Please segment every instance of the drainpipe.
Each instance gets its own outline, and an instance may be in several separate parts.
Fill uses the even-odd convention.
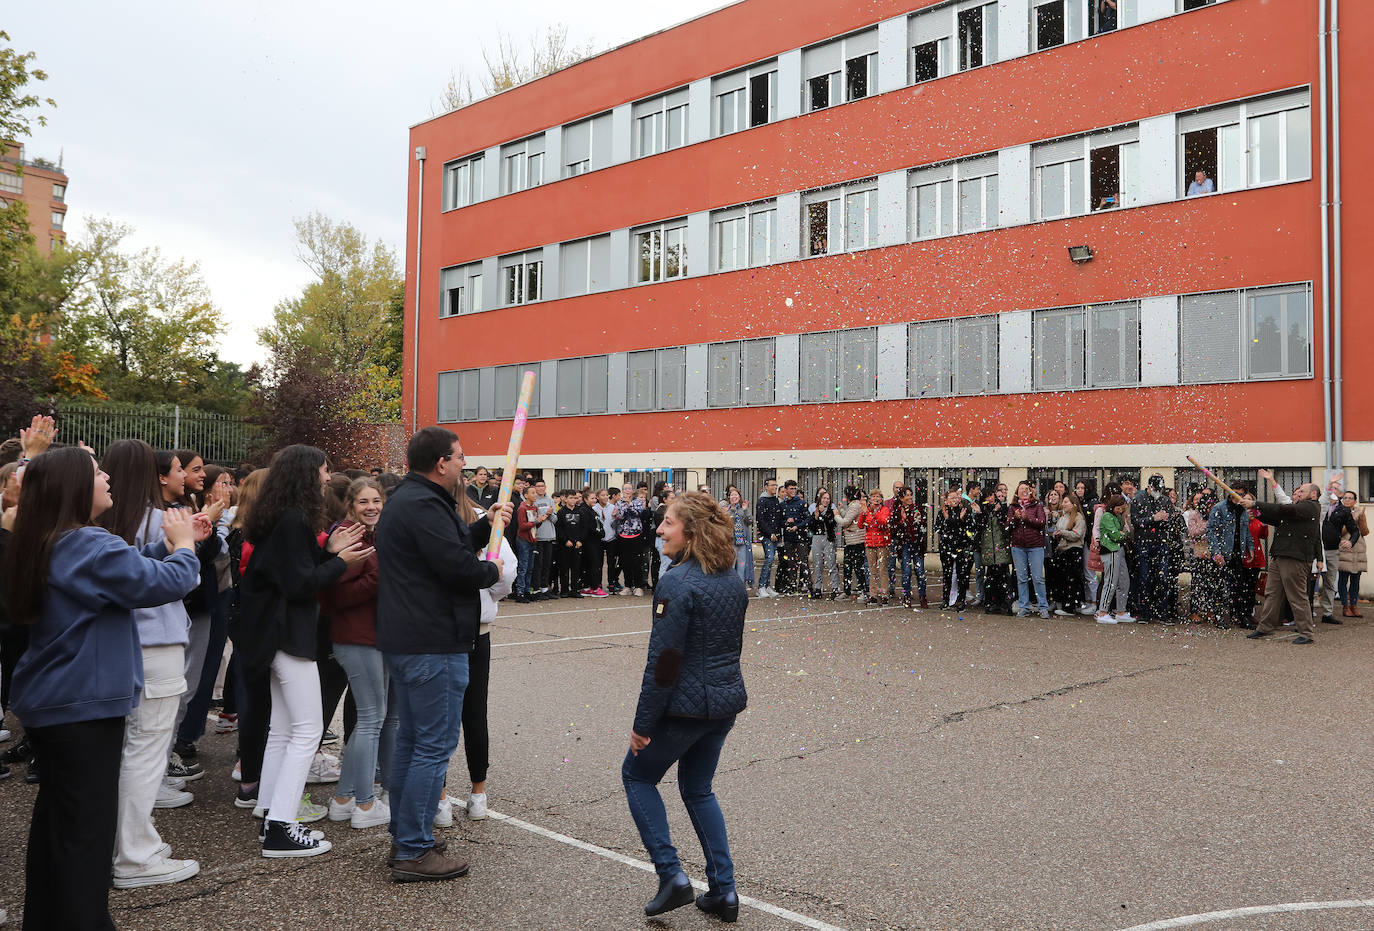
[[[1318,29],[1319,63],[1320,161],[1321,169],[1320,192],[1321,250],[1322,263],[1321,274],[1321,308],[1324,419],[1324,446],[1325,468],[1334,469],[1331,354],[1330,260],[1331,256],[1330,237],[1328,150],[1327,51],[1327,0],[1319,0],[1319,24]]]
[[[419,335],[421,317],[420,306],[421,280],[421,244],[423,225],[423,214],[424,196],[423,192],[424,166],[427,152],[425,146],[416,146],[415,151],[415,159],[418,163],[417,220],[414,289],[414,311],[412,369],[412,432],[418,432]]]
[[[1339,43],[1339,0],[1331,0],[1330,36],[1331,60],[1333,210],[1334,245],[1333,300],[1334,318],[1332,336],[1334,359],[1334,468],[1343,468],[1344,459],[1343,440],[1343,375],[1342,240],[1341,145]]]

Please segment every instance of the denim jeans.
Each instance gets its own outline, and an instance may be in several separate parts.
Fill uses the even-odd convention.
[[[763,561],[757,584],[758,588],[768,587],[778,543],[764,536],[762,540],[763,554]]]
[[[346,672],[357,710],[357,722],[345,745],[338,784],[335,794],[337,798],[353,798],[364,805],[374,799],[373,783],[380,761],[383,786],[390,786],[390,771],[398,722],[395,710],[388,708],[387,700],[389,676],[382,653],[374,647],[355,644],[333,644],[334,657]]]
[[[702,848],[710,892],[734,890],[735,880],[723,815],[711,785],[725,740],[735,721],[733,717],[717,720],[664,718],[647,746],[637,754],[628,752],[622,767],[622,777],[631,814],[661,880],[669,880],[683,872],[677,851],[671,841],[665,806],[657,786],[673,763],[677,762],[679,791]]]
[[[176,736],[177,742],[194,743],[204,735],[213,692],[226,645],[228,616],[234,593],[232,587],[211,596],[210,624],[207,643],[198,680],[193,686],[195,690],[186,704],[186,708]],[[188,688],[192,686],[188,677]]]
[[[919,597],[924,600],[927,596],[927,584],[925,564],[925,556],[922,546],[915,542],[905,542],[894,546],[901,562],[901,580],[904,596],[909,598],[911,594],[911,580],[914,567],[916,571]]]
[[[1049,607],[1044,575],[1044,565],[1045,553],[1043,545],[1029,548],[1012,547],[1012,556],[1016,571],[1019,597],[1019,612],[1026,615],[1031,609],[1030,601],[1032,583],[1040,612],[1044,615],[1048,613]]]
[[[385,654],[386,660],[390,671],[399,719],[392,767],[390,792],[392,816],[389,829],[400,859],[416,859],[433,847],[433,820],[444,789],[447,768],[459,742],[463,699],[469,677],[468,654]]]
[[[517,577],[515,587],[515,593],[523,596],[530,594],[531,581],[534,574],[534,564],[536,557],[535,544],[517,537],[515,549],[517,557]]]
[[[747,588],[754,588],[754,565],[753,546],[752,542],[736,544],[736,572],[745,583]]]

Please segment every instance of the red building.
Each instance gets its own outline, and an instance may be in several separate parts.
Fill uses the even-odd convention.
[[[1237,478],[1271,466],[1289,486],[1335,465],[1374,496],[1374,378],[1358,362],[1369,288],[1340,264],[1370,235],[1341,215],[1339,156],[1349,165],[1371,139],[1371,62],[1356,51],[1374,23],[1347,4],[1339,42],[1325,41],[1336,0],[1120,0],[1114,15],[1096,0],[745,0],[411,128],[406,423],[444,423],[459,432],[471,463],[500,464],[509,434],[518,372],[539,372],[536,415],[528,426],[522,465],[558,472],[558,483],[581,484],[585,472],[674,471],[679,482],[740,483],[751,493],[762,471],[817,483],[939,481],[955,476],[1096,479],[1110,473],[1163,471],[1182,484],[1192,478],[1185,456],[1226,467]],[[1365,188],[1345,188],[1344,216],[1367,216]]]
[[[69,179],[60,166],[44,159],[27,159],[22,145],[11,143],[7,147],[0,143],[3,154],[0,158],[0,202],[22,201],[27,205],[30,228],[39,251],[45,255],[49,254],[65,241],[66,234],[63,229],[67,210],[66,193]]]

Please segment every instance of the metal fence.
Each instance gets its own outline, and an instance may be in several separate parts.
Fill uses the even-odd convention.
[[[119,439],[142,439],[157,449],[193,449],[208,463],[236,466],[248,459],[260,428],[233,417],[172,405],[107,403],[103,404],[60,404],[56,413],[61,439],[67,442],[83,441],[102,454],[109,445]]]

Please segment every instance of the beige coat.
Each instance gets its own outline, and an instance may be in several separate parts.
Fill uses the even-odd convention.
[[[1368,568],[1367,547],[1366,538],[1370,531],[1364,507],[1358,507],[1356,516],[1360,531],[1360,535],[1349,550],[1341,550],[1339,554],[1339,570],[1345,572],[1365,572]],[[1345,531],[1342,539],[1349,539],[1349,534]]]

